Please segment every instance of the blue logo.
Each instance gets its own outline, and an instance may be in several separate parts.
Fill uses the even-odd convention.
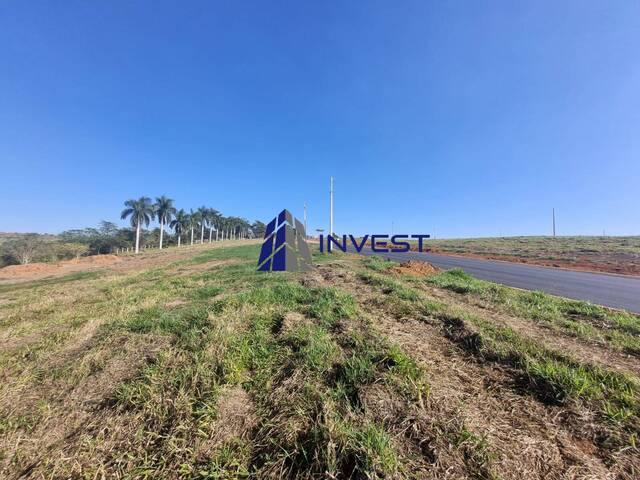
[[[353,248],[358,254],[362,251],[364,247],[369,247],[371,251],[380,253],[397,252],[407,252],[412,250],[412,245],[406,240],[413,239],[417,239],[417,252],[429,251],[424,244],[424,240],[430,238],[430,235],[424,234],[417,234],[409,235],[405,234],[397,235],[377,234],[365,235],[359,239],[351,235],[343,235],[340,237],[334,234],[326,236],[326,252],[332,252],[332,245],[343,252],[347,252],[349,248],[347,239],[349,240]],[[325,237],[320,234],[319,239],[320,253],[324,252]]]
[[[312,266],[310,251],[305,239],[306,233],[303,224],[293,216],[286,208],[266,226],[262,248],[258,263],[258,271],[285,271],[290,272],[311,270]]]

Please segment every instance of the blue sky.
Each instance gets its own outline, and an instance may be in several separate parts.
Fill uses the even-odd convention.
[[[159,2],[11,1],[0,3],[0,162],[2,174],[0,231],[54,232],[118,219],[125,198],[169,194],[179,207],[212,206],[226,214],[267,221],[285,206],[301,217],[303,201],[309,204],[309,227],[328,227],[328,176],[335,175],[336,231],[348,233],[387,233],[393,220],[396,232],[435,233],[439,237],[546,234],[551,230],[551,208],[556,206],[559,234],[640,234],[640,3],[636,1],[437,2],[433,1],[315,2]]]

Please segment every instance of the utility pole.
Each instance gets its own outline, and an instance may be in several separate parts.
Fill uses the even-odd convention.
[[[304,221],[305,237],[306,239],[307,233],[307,205],[305,201],[304,204]]]
[[[334,180],[332,176],[330,178],[330,226],[328,234],[331,236],[333,235],[333,198],[334,184]]]
[[[553,208],[552,211],[553,229],[553,236],[555,239],[556,235],[556,229],[555,212],[555,208]]]

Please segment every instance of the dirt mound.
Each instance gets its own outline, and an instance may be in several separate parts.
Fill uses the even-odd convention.
[[[425,262],[415,261],[408,261],[398,266],[392,267],[390,270],[395,273],[414,276],[430,276],[437,275],[441,271],[430,264]]]
[[[95,255],[84,257],[82,257],[64,262],[59,262],[62,264],[78,264],[83,265],[87,264],[94,265],[108,265],[122,261],[118,256],[109,254],[104,255]]]
[[[39,263],[30,263],[32,264],[20,265],[11,265],[0,269],[0,277],[4,277],[9,278],[21,276],[26,274],[39,273],[57,270],[57,265],[53,264]]]

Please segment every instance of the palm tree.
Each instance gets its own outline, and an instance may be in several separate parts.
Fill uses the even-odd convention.
[[[216,237],[216,241],[218,241],[221,227],[221,224],[224,217],[221,213],[216,211],[215,218]]]
[[[244,232],[249,224],[247,220],[239,217],[229,217],[230,238],[234,240],[241,239],[244,237]]]
[[[191,245],[193,245],[194,241],[194,231],[198,226],[200,221],[199,212],[194,212],[192,208],[189,215],[188,216],[188,224],[191,231]]]
[[[238,221],[237,217],[230,217],[229,222],[229,237],[232,241],[236,239],[236,234],[238,225]]]
[[[207,223],[208,219],[208,210],[206,207],[202,206],[197,210],[197,213],[200,221],[201,229],[201,236],[200,243],[202,244],[204,240],[204,234],[205,224]]]
[[[207,218],[208,216],[209,232],[209,243],[213,242],[212,241],[212,233],[214,226],[217,222],[217,220],[219,216],[219,212],[213,208],[209,208],[208,211]],[[217,226],[216,228],[216,233],[217,231]]]
[[[174,229],[175,232],[178,238],[178,246],[182,245],[181,244],[181,236],[184,230],[188,228],[188,224],[189,220],[188,215],[182,208],[175,214],[175,218],[170,222],[170,228]]]
[[[221,214],[217,217],[216,224],[216,241],[223,241],[224,239],[224,233],[225,217]]]
[[[247,219],[239,217],[241,218],[238,219],[239,223],[241,236],[242,239],[246,238],[247,233],[250,227],[250,223]]]
[[[221,240],[223,241],[228,238],[228,229],[229,221],[228,217],[222,217],[219,222],[221,230]]]
[[[137,200],[131,199],[124,202],[125,208],[121,214],[121,219],[125,219],[131,215],[131,226],[136,229],[136,236],[135,253],[139,253],[140,228],[142,223],[147,227],[155,215],[154,207],[151,203],[151,199],[143,196]]]
[[[228,217],[227,220],[227,232],[226,232],[228,240],[233,240],[233,234],[235,226],[235,217]]]
[[[233,240],[233,235],[234,217],[229,217],[227,218],[226,227],[226,235],[228,240]]]
[[[176,214],[176,209],[173,205],[173,200],[166,197],[167,196],[162,195],[161,197],[157,197],[155,205],[154,205],[157,217],[160,224],[160,232],[159,249],[163,249],[163,240],[164,226],[171,222],[172,218]]]
[[[233,240],[233,234],[235,226],[235,217],[228,217],[227,224],[227,237],[229,240]]]

